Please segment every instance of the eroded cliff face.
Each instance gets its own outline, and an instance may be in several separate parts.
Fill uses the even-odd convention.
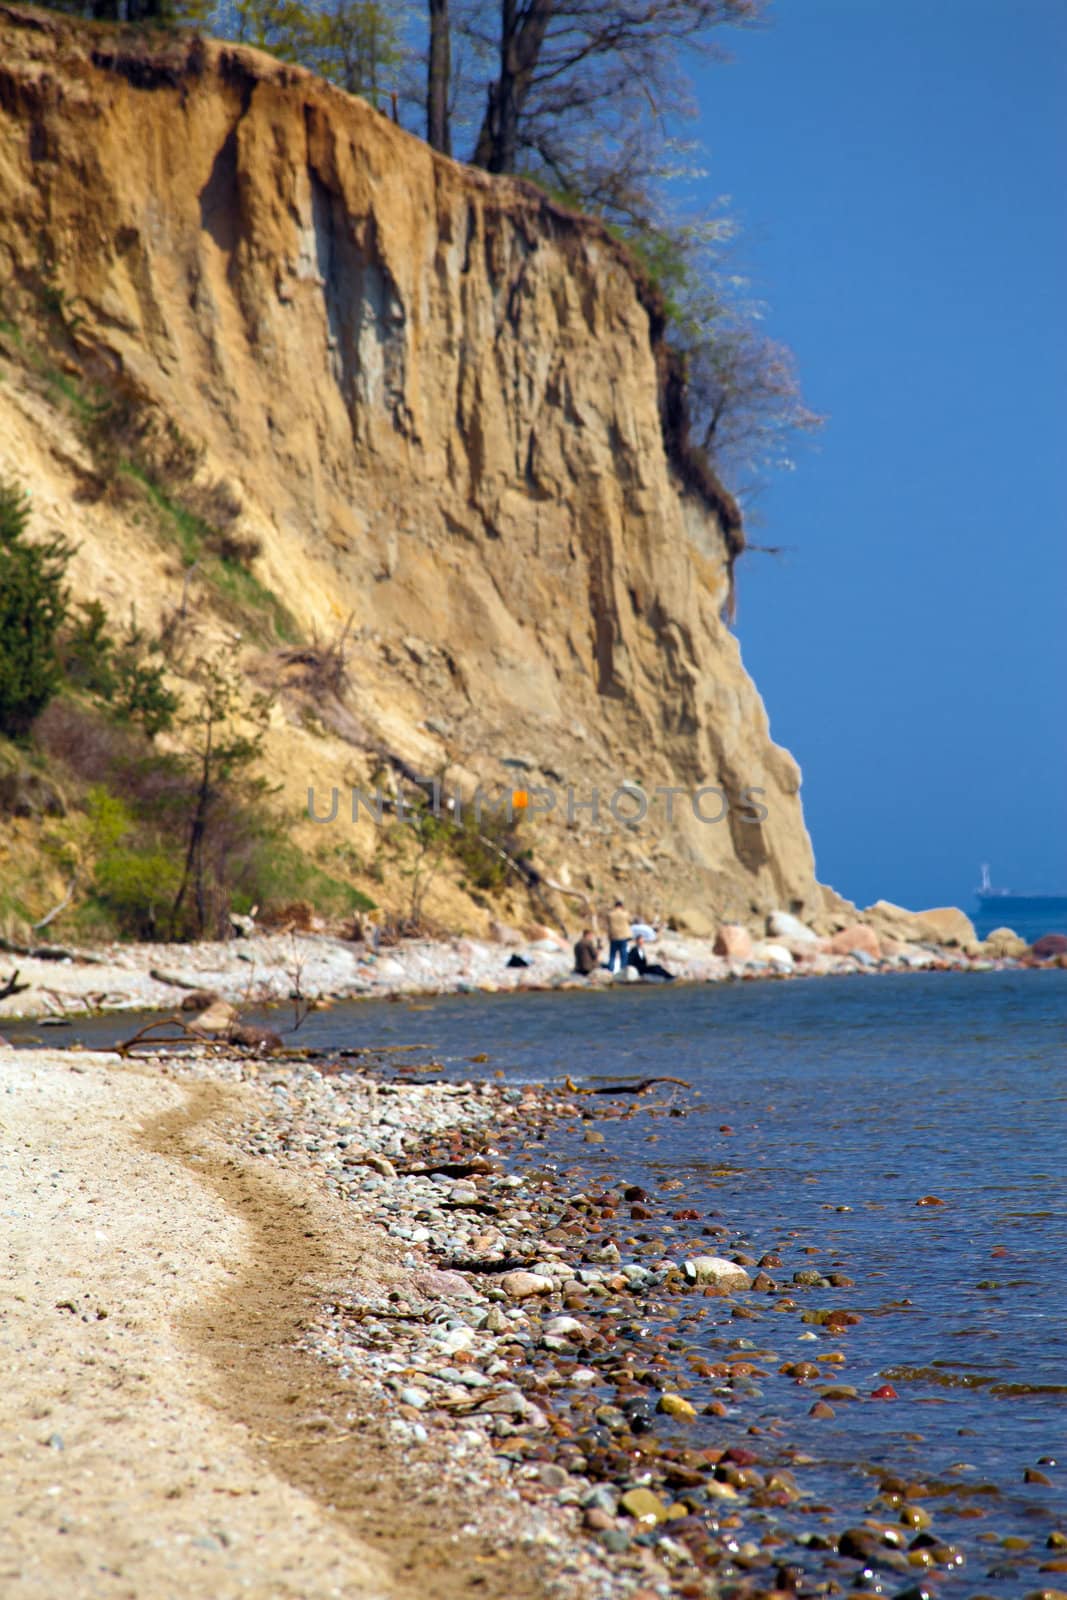
[[[651,312],[621,252],[596,225],[560,213],[528,188],[442,159],[363,103],[254,52],[187,38],[130,47],[47,14],[0,6],[0,290],[7,304],[46,283],[65,308],[82,369],[204,448],[198,478],[222,485],[242,531],[262,544],[256,575],[280,595],[308,636],[331,637],[351,615],[350,742],[278,724],[276,765],[293,798],[365,775],[358,744],[387,747],[423,773],[447,769],[466,783],[516,778],[556,789],[559,809],[536,825],[536,854],[550,873],[600,894],[617,888],[649,911],[696,907],[743,916],[774,905],[816,910],[821,903],[792,758],[770,741],[764,709],[720,614],[728,590],[730,553],[720,514],[681,485],[663,442]],[[81,540],[80,581],[115,608],[135,598],[148,621],[181,584],[177,565],[119,510],[77,496],[78,454],[29,399],[9,391],[0,401],[0,462]],[[733,801],[728,820],[701,824],[684,798],[654,798],[645,822],[631,829],[585,810],[568,826],[562,789],[608,797],[622,780],[685,790],[718,784]],[[765,821],[745,821],[742,790],[761,789]]]

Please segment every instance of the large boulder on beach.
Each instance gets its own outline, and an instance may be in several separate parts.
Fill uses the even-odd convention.
[[[829,949],[832,954],[840,956],[849,956],[857,953],[875,960],[880,960],[882,956],[881,944],[875,931],[864,924],[857,923],[838,932],[829,940]]]
[[[862,912],[864,922],[871,927],[882,940],[889,939],[905,943],[920,942],[924,936],[916,914],[886,900],[878,900]]]
[[[725,1258],[714,1256],[698,1256],[683,1261],[683,1272],[689,1281],[698,1285],[706,1285],[726,1289],[746,1289],[751,1287],[751,1277],[743,1267]]]
[[[1049,933],[1037,939],[1031,947],[1033,955],[1042,960],[1047,960],[1067,955],[1067,935],[1056,933]]]
[[[919,942],[929,942],[944,946],[970,947],[978,943],[973,923],[962,911],[954,907],[940,907],[915,913],[915,919],[919,926]]]
[[[1007,927],[1001,927],[992,931],[984,940],[984,953],[998,959],[1010,958],[1015,959],[1025,954],[1029,948],[1026,941],[1013,930]]]
[[[759,941],[752,945],[752,961],[768,963],[785,971],[792,971],[794,960],[792,953],[786,945],[775,941]]]
[[[795,915],[777,909],[768,914],[766,921],[766,929],[768,936],[779,940],[791,947],[793,943],[815,945],[818,941],[818,935]]]
[[[753,944],[749,931],[740,925],[727,923],[720,926],[717,931],[714,944],[714,953],[729,960],[746,961],[752,958]]]

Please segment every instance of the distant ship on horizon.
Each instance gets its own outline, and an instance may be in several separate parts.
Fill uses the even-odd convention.
[[[981,880],[975,894],[980,907],[987,908],[1009,904],[1027,908],[1047,907],[1062,907],[1067,910],[1067,894],[1033,894],[1006,888],[995,888],[992,882],[989,865],[984,862],[981,867]]]
[[[982,864],[980,882],[975,892],[978,909],[976,927],[980,937],[986,937],[996,926],[1005,925],[1031,941],[1044,933],[1067,931],[1067,894],[1038,894],[994,887],[988,864]]]

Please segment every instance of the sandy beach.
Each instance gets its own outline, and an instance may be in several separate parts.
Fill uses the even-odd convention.
[[[486,1443],[450,1460],[438,1439],[411,1431],[350,1371],[344,1379],[306,1340],[330,1300],[353,1295],[382,1299],[397,1287],[438,1307],[443,1285],[414,1283],[395,1244],[296,1161],[253,1162],[234,1142],[233,1129],[262,1117],[270,1093],[247,1063],[186,1063],[176,1069],[77,1053],[4,1051],[0,1063],[5,1235],[3,1462],[0,1492],[0,1579],[5,1594],[24,1600],[51,1600],[54,1595],[164,1597],[509,1594],[539,1596],[568,1565],[567,1531],[516,1497]],[[571,1565],[565,1592],[578,1593],[579,1572]]]

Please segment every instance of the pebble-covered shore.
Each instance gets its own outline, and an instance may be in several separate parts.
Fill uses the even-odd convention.
[[[876,1593],[918,1600],[963,1564],[960,1549],[938,1533],[938,1489],[880,1475],[862,1516],[845,1521],[805,1483],[809,1460],[779,1428],[748,1422],[766,1388],[785,1383],[809,1387],[813,1417],[850,1403],[880,1400],[849,1385],[841,1336],[857,1318],[848,1308],[848,1276],[784,1262],[686,1206],[672,1212],[671,1243],[641,1224],[671,1202],[619,1179],[607,1190],[569,1190],[565,1176],[536,1167],[538,1138],[571,1124],[580,1140],[603,1141],[610,1116],[685,1115],[673,1088],[609,1105],[572,1089],[391,1081],[386,1060],[370,1073],[322,1072],[298,1061],[280,1065],[182,1055],[159,1064],[177,1077],[257,1077],[259,1114],[233,1134],[249,1158],[293,1169],[351,1203],[361,1223],[381,1228],[394,1240],[407,1279],[379,1296],[347,1293],[325,1307],[305,1343],[342,1380],[369,1387],[402,1453],[430,1451],[448,1496],[531,1516],[539,1559],[560,1593],[760,1600],[770,1595]],[[1067,1572],[1067,1532],[1051,1526],[1043,1556],[1017,1569],[1030,1595],[1062,1596],[1038,1575]],[[785,1360],[744,1334],[757,1308],[777,1312],[774,1343],[789,1323],[811,1359]],[[686,1437],[699,1415],[706,1424],[721,1418],[721,1443],[693,1448]],[[806,1295],[829,1290],[832,1304],[806,1309]]]
[[[0,1002],[0,1023],[16,1017],[78,1018],[108,1010],[175,1010],[191,987],[211,992],[239,1007],[285,1002],[296,992],[321,1004],[348,999],[435,994],[581,988],[621,981],[602,969],[587,979],[574,975],[571,948],[560,939],[547,937],[506,945],[462,937],[438,940],[412,939],[376,951],[367,944],[316,933],[257,933],[252,938],[184,945],[106,945],[87,952],[40,954],[0,953],[0,984],[17,972],[20,989]],[[864,948],[844,954],[799,946],[797,955],[774,941],[756,946],[742,959],[716,955],[711,940],[666,933],[649,949],[683,983],[705,983],[932,970],[985,971],[1018,965],[1014,958],[971,957],[958,948],[914,945],[878,961]],[[517,955],[526,965],[509,966]]]

